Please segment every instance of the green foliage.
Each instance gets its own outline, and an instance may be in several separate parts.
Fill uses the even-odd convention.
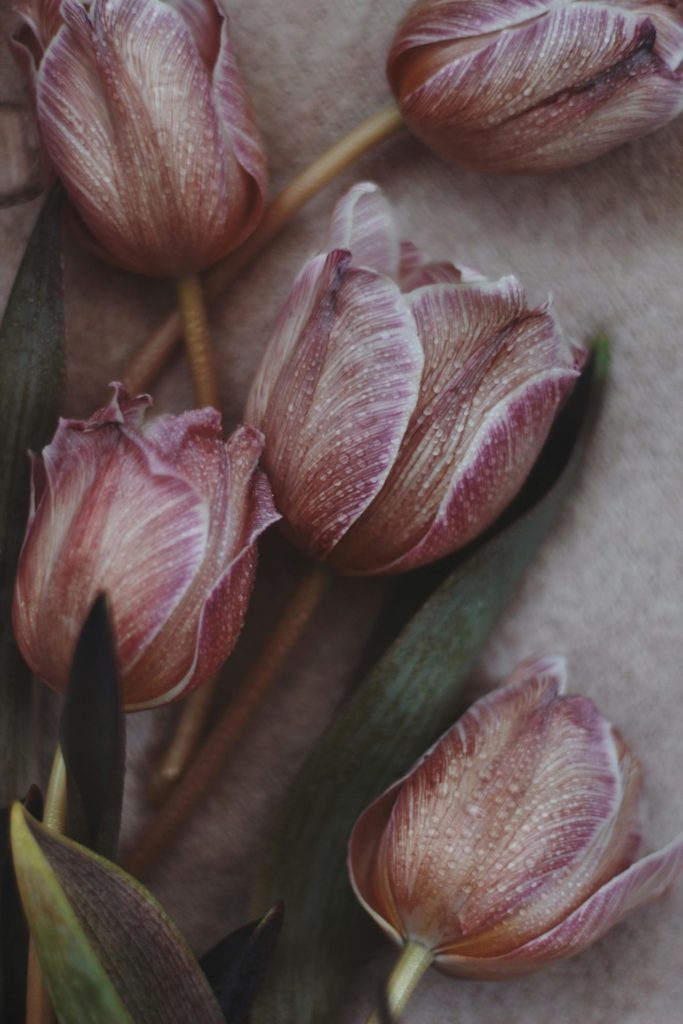
[[[20,894],[47,987],[60,1024],[186,1024],[192,1020],[208,1024],[223,1024],[223,1016],[201,969],[170,919],[144,887],[111,863],[70,840],[46,830],[18,804],[13,805],[11,827],[12,851]]]
[[[61,402],[64,373],[64,328],[60,239],[60,198],[56,188],[47,200],[34,229],[12,289],[0,331],[0,408],[2,412],[2,430],[0,434],[0,805],[8,804],[28,788],[31,769],[31,677],[14,643],[11,626],[11,607],[14,576],[28,515],[30,482],[28,449],[38,450],[48,442],[55,428]]]

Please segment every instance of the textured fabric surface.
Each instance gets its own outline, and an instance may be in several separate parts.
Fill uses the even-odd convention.
[[[270,327],[300,263],[321,246],[334,200],[354,181],[367,177],[380,183],[396,207],[403,234],[440,257],[478,268],[489,277],[514,271],[534,298],[552,290],[564,329],[581,340],[602,326],[613,338],[614,356],[605,412],[572,503],[531,568],[488,645],[471,686],[472,696],[491,686],[524,658],[550,650],[568,655],[572,687],[595,700],[644,762],[652,848],[669,840],[683,826],[683,788],[680,784],[683,542],[681,447],[683,436],[683,389],[681,254],[683,235],[683,119],[586,167],[542,179],[501,179],[450,169],[407,135],[399,135],[363,159],[312,203],[216,307],[212,319],[228,430],[236,422]],[[255,864],[290,778],[338,706],[386,591],[386,583],[336,581],[270,702],[190,827],[154,875],[153,888],[199,952],[244,920]],[[237,56],[266,141],[273,192],[332,142],[390,99],[382,66],[395,24],[408,0],[231,0]],[[683,998],[683,883],[663,901],[633,916],[583,955],[519,982],[459,983],[430,972],[415,997],[407,1019],[418,1024],[445,1021],[521,1024],[675,1024]],[[138,279],[101,264],[71,241],[67,247],[68,415],[83,417],[102,404],[106,386],[174,298],[169,283]],[[263,544],[260,576],[245,635],[225,675],[225,691],[256,647],[300,564],[278,536]],[[141,713],[131,719],[125,832],[128,842],[141,822],[144,772],[176,712]],[[0,212],[0,290],[4,301],[37,208],[35,202]],[[158,410],[178,411],[192,404],[186,363],[178,358],[153,390]],[[348,1023],[358,1021],[392,954],[378,935],[378,959],[348,1004]],[[25,85],[4,48],[0,60],[0,99],[26,103]],[[3,35],[14,18],[3,1]]]

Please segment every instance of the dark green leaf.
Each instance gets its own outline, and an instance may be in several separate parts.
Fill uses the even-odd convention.
[[[172,922],[151,895],[140,884],[109,862],[74,842],[46,830],[16,803],[12,811],[12,849],[20,894],[50,996],[60,1024],[184,1024],[223,1024],[222,1013],[198,964]]]
[[[10,624],[13,583],[28,513],[30,484],[28,449],[38,450],[47,443],[55,429],[61,401],[64,370],[64,331],[60,245],[59,197],[56,191],[48,199],[33,232],[13,286],[0,331],[0,408],[2,412],[2,429],[0,433],[0,804],[8,804],[27,788],[32,771],[31,677],[15,645]]]
[[[62,711],[60,730],[60,742],[67,774],[67,835],[111,860],[115,859],[120,826],[125,762],[125,730],[121,703],[115,644],[109,619],[106,597],[101,594],[95,601],[83,627],[76,648]]]
[[[254,1022],[295,1021],[300,1024],[334,1020],[342,1000],[344,979],[360,976],[369,945],[377,941],[376,932],[353,897],[347,878],[346,853],[348,838],[356,818],[371,801],[406,770],[454,719],[461,707],[464,682],[502,610],[562,506],[573,481],[598,408],[606,367],[606,343],[601,342],[562,414],[526,490],[496,529],[465,557],[456,560],[456,567],[407,625],[309,756],[287,799],[280,824],[272,842],[260,885],[260,898],[265,904],[282,898],[289,913],[274,960],[274,976],[255,1006]]]
[[[200,965],[218,1000],[226,1021],[230,1024],[246,1024],[252,1004],[260,987],[282,925],[283,911],[282,904],[277,904],[260,920],[248,924],[227,936],[200,960]]]

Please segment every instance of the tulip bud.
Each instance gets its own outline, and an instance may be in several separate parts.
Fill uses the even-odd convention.
[[[256,126],[234,61],[227,19],[217,0],[95,0],[88,6],[75,0],[22,0],[19,9],[26,25],[14,39],[17,54],[32,77],[37,115],[44,146],[78,213],[79,225],[101,254],[130,270],[150,275],[183,277],[209,266],[242,241],[255,227],[263,208],[266,185],[265,160]]]
[[[315,257],[302,270],[280,316],[249,396],[246,418],[265,433],[264,465],[289,534],[304,551],[345,573],[372,574],[396,572],[428,563],[468,543],[493,522],[520,489],[541,449],[558,407],[577,377],[577,366],[548,307],[530,308],[519,281],[510,276],[495,283],[445,262],[431,263],[410,243],[399,244],[389,208],[375,185],[361,184],[351,189],[335,208],[326,255]]]
[[[241,627],[255,575],[257,536],[278,518],[266,478],[256,467],[264,439],[254,428],[240,428],[224,443],[219,414],[210,408],[162,418],[143,428],[144,409],[152,402],[147,395],[132,399],[117,384],[112,402],[86,421],[61,420],[53,441],[33,463],[31,510],[15,586],[13,618],[17,642],[32,671],[54,689],[63,693],[79,631],[96,595],[103,590],[109,594],[118,650],[124,705],[129,709],[166,703],[201,685],[217,670],[233,648]]]
[[[417,942],[433,952],[438,968],[458,977],[497,979],[524,974],[581,951],[633,909],[662,895],[683,868],[683,835],[658,852],[637,860],[642,838],[639,810],[641,774],[639,765],[620,736],[588,698],[564,695],[565,671],[563,659],[547,658],[522,665],[507,685],[476,703],[401,780],[388,789],[358,818],[349,843],[349,867],[352,884],[360,902],[395,942]]]
[[[480,171],[507,173],[542,173],[570,167],[598,157],[616,146],[659,128],[683,110],[683,17],[680,4],[654,0],[605,0],[599,4],[570,0],[418,0],[399,27],[388,58],[387,75],[405,121],[414,133],[443,159]]]

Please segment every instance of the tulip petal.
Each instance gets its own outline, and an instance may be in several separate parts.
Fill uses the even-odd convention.
[[[324,250],[330,251],[338,249],[351,251],[352,257],[352,266],[371,270],[397,280],[399,270],[400,248],[396,225],[391,208],[378,186],[365,181],[354,186],[335,204]]]
[[[263,436],[252,428],[239,428],[225,444],[222,440],[219,415],[215,410],[205,409],[159,420],[147,434],[147,439],[161,452],[167,450],[179,471],[193,482],[204,499],[209,503],[210,523],[205,558],[195,577],[192,587],[165,624],[156,644],[132,667],[127,680],[127,689],[138,697],[132,706],[137,709],[167,702],[192,689],[194,681],[204,680],[218,669],[232,649],[240,632],[252,587],[256,564],[256,539],[267,527],[280,518],[274,507],[267,479],[257,467],[263,444]],[[171,690],[168,686],[168,679],[175,674],[179,680]],[[164,659],[170,649],[174,663],[168,665]],[[169,644],[162,643],[164,635],[169,636]]]
[[[122,673],[140,656],[181,601],[203,560],[209,527],[207,512],[193,487],[157,456],[138,434],[105,416],[82,424],[62,420],[52,443],[44,451],[45,489],[41,495],[22,550],[15,593],[14,618],[23,653],[36,674],[56,688],[66,676],[77,635],[97,593],[104,589],[110,594]],[[117,557],[119,551],[136,550],[141,554],[134,565]],[[116,597],[124,592],[128,599],[119,603]],[[124,492],[126,501],[112,501]]]
[[[403,292],[409,292],[430,284],[458,284],[478,281],[483,282],[487,279],[480,274],[469,268],[460,268],[447,261],[433,261],[416,246],[411,242],[403,241],[400,248],[400,263],[398,278]]]
[[[241,227],[232,244],[233,248],[246,238],[255,227],[263,212],[267,188],[267,168],[265,152],[249,99],[239,73],[232,45],[227,15],[221,5],[222,21],[219,52],[213,75],[213,94],[219,121],[222,126],[226,145],[230,147],[239,165],[251,180],[248,192],[248,202],[242,200],[245,215]]]
[[[509,746],[524,723],[537,709],[550,705],[564,691],[566,684],[566,663],[562,657],[548,656],[523,663],[506,684],[473,705],[458,723],[435,743],[406,774],[376,799],[358,818],[350,837],[348,862],[351,882],[357,896],[365,908],[395,942],[400,942],[408,936],[394,897],[386,869],[386,861],[390,839],[387,831],[395,804],[403,786],[417,775],[447,737],[456,730],[461,738],[461,746],[471,757],[475,748],[475,737],[480,731],[487,739],[478,752],[482,761],[498,756]],[[413,825],[417,842],[425,840],[416,821]],[[430,824],[427,835],[437,837],[437,831]]]
[[[531,972],[555,961],[575,955],[600,938],[634,909],[660,898],[683,872],[683,834],[663,848],[640,860],[602,886],[567,917],[554,927],[526,943],[500,956],[473,958],[445,953],[438,956],[436,964],[444,972],[459,977],[499,979]]]
[[[565,355],[558,326],[547,310],[529,310],[517,279],[506,278],[495,284],[441,285],[421,288],[409,295],[426,357],[418,402],[396,460],[380,494],[334,552],[331,561],[348,572],[362,573],[371,564],[373,573],[402,571],[431,561],[465,545],[496,519],[520,488],[543,445],[559,404],[578,374]],[[413,510],[412,516],[403,515],[406,508]]]
[[[175,9],[184,19],[191,31],[201,57],[207,68],[212,69],[218,57],[221,28],[221,13],[213,0],[164,0],[164,2]]]
[[[669,18],[665,19],[662,48],[657,45],[656,22],[650,16],[657,6],[625,11],[622,5],[591,4],[549,5],[548,13],[538,12],[538,5],[524,4],[530,16],[508,31],[500,8],[516,8],[518,4],[474,5],[475,9],[489,7],[497,13],[489,22],[488,31],[471,33],[458,15],[442,21],[437,32],[434,12],[420,29],[420,11],[399,38],[389,60],[390,76],[405,119],[418,136],[444,158],[479,170],[534,173],[566,167],[594,158],[622,142],[658,127],[683,108],[683,79],[667,58],[677,59]]]
[[[267,437],[263,462],[272,484],[276,503],[295,539],[315,557],[324,558],[378,493],[394,461],[417,399],[423,355],[410,311],[394,282],[366,271],[350,268],[351,254],[338,250],[310,261],[298,277],[280,317],[249,397],[246,419],[259,427]]]
[[[247,200],[247,179],[226,143],[214,104],[209,76],[187,24],[176,10],[158,0],[101,0],[88,11],[76,0],[64,0],[62,9],[65,25],[47,48],[36,81],[38,115],[46,149],[88,229],[117,262],[143,273],[178,276],[197,271],[222,256],[242,227]]]
[[[591,892],[633,861],[641,833],[632,825],[640,790],[637,764],[594,705],[582,697],[560,697],[565,667],[555,659],[543,659],[525,666],[509,684],[475,704],[402,780],[361,816],[350,847],[352,875],[359,895],[392,932],[423,943],[437,952],[470,957],[493,956],[554,925]]]

